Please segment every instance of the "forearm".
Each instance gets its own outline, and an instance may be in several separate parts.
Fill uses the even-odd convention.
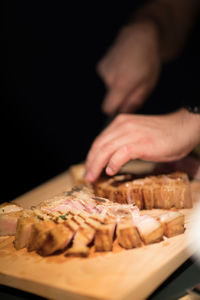
[[[133,22],[148,19],[155,23],[158,31],[159,42],[160,46],[160,53],[162,61],[165,62],[169,61],[175,58],[183,48],[183,47],[192,28],[196,19],[200,6],[200,0],[152,0],[140,8],[133,17]]]

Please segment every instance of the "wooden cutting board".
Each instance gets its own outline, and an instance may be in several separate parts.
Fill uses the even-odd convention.
[[[184,234],[168,239],[166,239],[162,242],[136,249],[124,250],[119,247],[115,247],[113,252],[103,253],[92,253],[89,258],[67,258],[62,254],[44,258],[35,253],[29,253],[24,249],[16,251],[13,246],[13,237],[2,237],[0,240],[0,283],[6,285],[17,288],[43,296],[47,298],[56,299],[70,299],[75,300],[82,299],[106,299],[121,300],[144,299],[149,295],[174,271],[185,261],[189,258],[190,255],[187,250],[187,240]],[[16,202],[27,208],[53,196],[58,193],[72,187],[72,181],[70,174],[66,172],[30,192],[16,199]],[[200,199],[200,182],[193,182],[192,185],[193,196],[194,200]],[[182,210],[186,217],[186,228],[191,210]],[[159,210],[153,210],[148,213],[158,215],[163,211]]]

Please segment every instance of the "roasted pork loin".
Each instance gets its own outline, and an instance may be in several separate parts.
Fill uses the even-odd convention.
[[[171,237],[184,232],[184,216],[180,212],[170,211],[163,213],[159,218],[155,218],[148,215],[141,215],[140,209],[145,208],[149,209],[156,208],[169,208],[174,207],[178,208],[189,207],[192,205],[188,178],[185,174],[179,173],[174,173],[169,175],[152,176],[142,179],[138,179],[132,180],[131,176],[115,176],[108,181],[101,180],[94,186],[94,190],[89,186],[84,185],[76,186],[69,191],[64,192],[53,198],[42,202],[36,207],[24,210],[19,206],[11,204],[4,204],[0,206],[0,235],[15,235],[14,245],[16,249],[26,248],[30,251],[35,251],[43,256],[50,255],[59,251],[64,251],[66,256],[88,256],[90,252],[90,246],[94,245],[94,251],[112,251],[114,239],[122,248],[130,249],[162,241],[164,236]]]
[[[173,207],[180,209],[183,208],[192,208],[192,201],[189,180],[186,173],[176,172],[168,175],[149,176],[142,179],[132,179],[126,175],[114,176],[110,179],[104,176],[94,183],[94,191],[97,196],[104,197],[114,202],[128,204],[132,203],[136,205],[139,209],[147,209],[158,208],[169,209]]]

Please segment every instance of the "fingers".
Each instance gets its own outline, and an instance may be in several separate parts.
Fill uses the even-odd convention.
[[[122,104],[119,109],[120,112],[123,113],[133,112],[137,110],[144,102],[146,98],[148,93],[147,88],[145,84],[143,84],[139,86],[138,85],[137,89],[132,90],[132,91],[126,98],[122,103]]]
[[[103,112],[109,115],[111,115],[115,113],[116,112],[123,101],[123,100],[127,95],[129,92],[129,90],[120,88],[122,89],[115,87],[111,87],[108,91],[107,95],[105,97],[103,102],[102,107]]]
[[[104,146],[105,145],[108,143],[108,144],[115,139],[117,139],[120,134],[123,125],[128,119],[132,118],[132,115],[125,114],[127,115],[119,114],[108,127],[97,137],[93,143],[89,152],[87,156],[86,164],[86,168],[91,168],[89,167],[93,164],[92,163],[99,154],[99,151],[105,151]]]
[[[114,78],[110,78],[110,84],[108,84],[108,92],[105,98],[104,99],[102,106],[102,110],[107,114],[112,114],[116,112],[120,107],[128,96],[132,90],[134,90],[139,86],[140,82],[135,78],[131,76],[127,76],[127,74],[123,72],[117,73],[114,72],[115,76]],[[108,73],[104,76],[105,81],[108,83],[109,75],[110,72],[106,72]]]
[[[117,173],[123,165],[131,159],[139,158],[138,157],[138,145],[136,144],[129,144],[124,141],[123,140],[122,137],[119,137],[122,141],[121,145],[119,147],[119,141],[113,141],[111,144],[105,145],[105,151],[101,151],[101,153],[98,153],[95,159],[91,164],[90,168],[85,176],[86,180],[93,181],[94,181],[98,178],[104,167],[106,167],[106,173],[109,175],[113,175]]]
[[[90,177],[94,176],[94,181],[100,174],[103,169],[107,164],[110,158],[116,150],[124,144],[125,144],[127,139],[120,135],[116,138],[112,139],[105,143],[102,143],[100,147],[98,148],[94,148],[92,149],[93,155],[89,158],[87,160],[86,167],[88,172],[86,173],[90,173]]]
[[[137,147],[133,144],[129,144],[123,146],[113,154],[108,163],[106,169],[106,173],[111,176],[116,174],[125,163],[132,159],[136,159],[137,157],[136,151]]]

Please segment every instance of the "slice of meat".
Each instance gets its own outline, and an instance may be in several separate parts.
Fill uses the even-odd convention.
[[[95,238],[94,243],[96,252],[97,251],[111,251],[112,249],[114,235],[116,224],[117,223],[112,223],[110,224],[103,224],[99,226],[96,230]]]
[[[46,256],[54,253],[59,250],[63,250],[71,241],[74,235],[74,232],[63,224],[57,224],[47,232],[46,238],[45,240],[38,250],[38,253],[43,256]]]
[[[157,204],[156,206],[157,208],[168,209],[172,208],[175,204],[175,185],[169,182],[165,184],[162,184],[160,187],[160,198],[157,197]]]
[[[95,195],[101,197],[109,199],[111,201],[121,203],[127,203],[127,197],[128,181],[130,181],[131,176],[129,175],[119,175],[111,177],[104,176],[101,178],[96,182],[95,182],[93,186]],[[125,181],[125,185],[123,184]]]
[[[86,222],[79,216],[75,215],[71,218],[79,225],[79,227],[74,237],[72,246],[66,253],[66,255],[77,256],[88,256],[89,254],[89,247],[86,247],[93,241],[95,234],[95,229],[84,223]]]
[[[158,219],[163,226],[164,231],[164,235],[168,237],[168,238],[184,233],[184,216],[182,213],[173,211],[170,211],[160,216]]]
[[[143,216],[136,217],[138,216],[133,217],[133,221],[138,230],[138,231],[143,242],[147,245],[153,243],[158,242],[163,240],[163,236],[164,232],[163,228],[160,222],[154,218],[150,216],[146,215],[143,215]]]
[[[154,208],[155,203],[153,202],[155,202],[154,191],[154,185],[151,181],[150,183],[147,183],[143,185],[142,189],[144,202],[144,206],[146,209],[150,209]]]
[[[6,214],[16,212],[21,211],[24,209],[18,205],[11,203],[6,202],[1,204],[0,205],[0,215],[2,214]]]
[[[23,213],[23,210],[18,211],[9,213],[0,214],[0,236],[14,235],[16,234],[17,222],[19,218]]]
[[[13,235],[15,235],[16,231],[17,223],[18,218],[23,214],[23,208],[15,204],[6,202],[1,204],[0,205],[0,236]]]
[[[138,179],[138,181],[136,180],[131,183],[131,185],[129,182],[129,186],[127,192],[127,202],[130,203],[135,204],[139,209],[143,209],[144,207],[144,200],[142,188],[143,184]]]
[[[192,200],[192,196],[190,184],[186,183],[179,181],[181,182],[177,182],[175,189],[174,196],[174,206],[179,209],[182,208],[192,208],[193,206]]]
[[[67,219],[67,220],[63,222],[64,225],[70,228],[73,232],[77,232],[77,231],[79,227],[79,225],[74,221],[70,218]]]
[[[32,225],[38,222],[42,222],[34,216],[21,216],[18,220],[17,224],[17,228],[14,243],[14,245],[17,250],[20,249],[27,247],[28,247],[30,238],[31,236],[32,229]]]
[[[93,228],[94,229],[98,228],[99,226],[100,225],[101,225],[104,219],[96,218],[89,214],[84,212],[82,212],[77,215],[80,216],[83,220],[85,223],[86,224]]]
[[[51,229],[57,225],[52,221],[48,220],[50,221],[35,222],[37,223],[32,224],[32,228],[30,237],[28,245],[28,251],[39,250],[46,241],[48,233],[50,230]]]
[[[142,242],[136,227],[133,222],[134,221],[128,220],[124,221],[122,221],[118,223],[117,228],[117,233],[118,243],[124,248],[129,249],[142,246]]]

